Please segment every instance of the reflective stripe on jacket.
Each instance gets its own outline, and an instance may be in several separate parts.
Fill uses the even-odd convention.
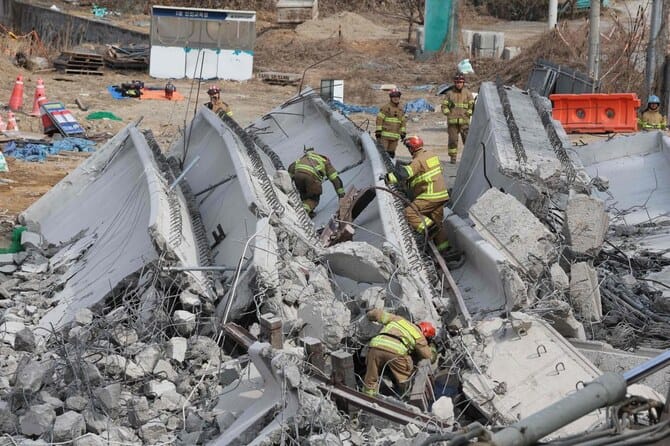
[[[638,121],[640,128],[645,129],[665,129],[667,126],[666,120],[660,112],[651,110],[646,110],[641,116]]]
[[[396,105],[391,102],[381,107],[376,119],[376,131],[381,131],[383,137],[396,140],[400,138],[400,134],[406,132],[406,117],[403,111],[401,104]]]
[[[384,326],[378,335],[372,338],[369,345],[386,351],[400,355],[405,355],[413,353],[417,353],[420,358],[432,358],[432,352],[425,337],[417,326],[401,317],[387,312],[380,309],[373,309],[368,312],[368,319],[382,323]]]
[[[310,150],[301,158],[289,166],[289,172],[292,176],[293,173],[298,171],[307,173],[313,177],[317,182],[322,182],[327,178],[331,181],[338,195],[344,195],[344,187],[337,171],[332,165],[330,161],[327,157]]]
[[[400,176],[407,179],[414,199],[421,199],[429,201],[445,201],[449,199],[449,195],[447,190],[446,185],[442,172],[442,168],[438,157],[431,152],[424,149],[422,149],[414,153],[411,164],[401,167]]]
[[[445,95],[445,98],[441,106],[443,114],[448,117],[448,124],[469,124],[474,108],[474,101],[471,92],[465,87],[458,91],[454,88],[450,89]]]

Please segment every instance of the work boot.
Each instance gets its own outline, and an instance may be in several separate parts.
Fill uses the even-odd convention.
[[[440,253],[445,261],[447,268],[452,269],[456,269],[463,265],[465,261],[465,257],[463,251],[457,249],[451,246]]]
[[[450,158],[450,163],[452,164],[456,164],[457,160],[457,156],[455,155],[451,155]]]

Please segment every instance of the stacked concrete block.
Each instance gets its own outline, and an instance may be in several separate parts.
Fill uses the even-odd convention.
[[[575,254],[582,255],[593,255],[597,254],[603,243],[609,224],[609,220],[608,215],[605,210],[605,204],[603,200],[583,194],[571,192],[567,204],[565,222],[563,229],[565,235],[571,251]]]
[[[469,214],[481,235],[497,248],[516,266],[533,278],[537,278],[556,257],[556,251],[554,246],[555,236],[545,228],[543,224],[523,205],[514,197],[494,189],[488,189],[470,209]]]
[[[505,47],[504,42],[505,41],[503,32],[484,31],[476,30],[463,30],[462,32],[463,44],[467,53],[473,57],[480,58],[500,58]]]
[[[596,270],[586,262],[572,264],[570,276],[570,295],[573,306],[580,315],[582,320],[595,322],[602,320],[603,314],[601,298],[597,274]]]

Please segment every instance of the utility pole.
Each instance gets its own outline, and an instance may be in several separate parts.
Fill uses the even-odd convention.
[[[649,40],[647,50],[645,88],[646,97],[654,93],[656,85],[656,75],[659,68],[658,63],[661,59],[659,43],[659,38],[662,19],[662,0],[654,0],[652,4],[650,24]]]
[[[557,23],[558,5],[558,0],[549,0],[548,23],[548,27],[550,30],[554,28],[555,27]]]
[[[589,75],[594,81],[593,86],[593,90],[594,92],[598,83],[599,75],[600,49],[600,34],[599,30],[600,26],[600,0],[591,0],[590,7],[590,13],[589,18],[590,22],[589,41],[588,67]]]

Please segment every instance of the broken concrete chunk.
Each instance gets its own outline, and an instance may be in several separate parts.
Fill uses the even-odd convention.
[[[159,359],[155,366],[153,370],[153,374],[157,376],[174,382],[177,378],[177,373],[174,369],[169,362],[163,359]]]
[[[43,404],[41,405],[33,405],[24,415],[19,418],[19,423],[21,434],[29,436],[38,436],[50,431],[56,418],[56,414],[53,408],[47,404]]]
[[[163,423],[157,422],[150,422],[140,427],[138,431],[139,436],[141,437],[145,444],[155,444],[164,443],[167,438],[167,431],[166,427]]]
[[[16,265],[12,264],[8,264],[6,265],[0,265],[0,273],[7,274],[12,274],[16,272],[18,268]]]
[[[601,321],[603,316],[601,298],[597,274],[596,270],[586,262],[572,264],[570,276],[570,294],[573,306],[584,321]]]
[[[145,385],[145,395],[151,398],[161,397],[164,393],[172,391],[176,391],[176,387],[174,383],[166,380],[156,381],[158,380],[152,380]]]
[[[583,324],[578,321],[575,317],[572,309],[568,303],[560,300],[547,300],[542,302],[542,313],[543,317],[552,323],[553,328],[566,338],[572,338],[582,340],[586,340],[585,330]]]
[[[102,388],[94,389],[94,394],[103,405],[108,413],[116,413],[120,407],[121,399],[121,383],[115,383]]]
[[[86,427],[84,417],[79,413],[72,411],[68,411],[57,417],[55,421],[53,431],[54,441],[59,442],[63,442],[70,441],[83,435],[86,431]]]
[[[22,322],[11,321],[7,321],[0,324],[0,341],[5,343],[13,347],[14,345],[16,334],[26,328]]]
[[[129,421],[133,427],[138,428],[151,420],[157,416],[157,412],[151,409],[150,409],[148,401],[145,396],[131,398],[127,403],[128,410],[127,415]]]
[[[66,383],[68,384],[77,379],[88,385],[98,385],[102,380],[102,376],[96,365],[83,361],[72,365],[72,367],[66,368],[64,378]]]
[[[140,368],[146,373],[151,373],[159,359],[161,358],[162,354],[160,348],[154,344],[148,346],[135,356],[135,361]]]
[[[79,412],[83,411],[85,409],[89,402],[88,398],[84,397],[80,395],[72,395],[66,399],[65,404],[65,409],[73,410]]]
[[[178,310],[174,312],[173,317],[174,323],[177,330],[181,335],[186,336],[192,334],[195,329],[196,325],[196,317],[193,313],[183,310]]]
[[[238,360],[235,360],[227,362],[221,366],[221,370],[219,373],[219,382],[222,386],[226,386],[232,383],[240,377],[241,368],[240,364]]]
[[[187,339],[183,337],[173,337],[168,341],[166,351],[166,358],[176,361],[180,363],[184,361],[186,355],[187,343]]]
[[[555,237],[527,208],[511,195],[503,193],[496,189],[492,188],[485,192],[469,210],[470,217],[475,223],[477,231],[494,246],[500,250],[514,265],[520,268],[535,278],[539,277],[545,266],[552,262],[557,255],[554,245]]]
[[[43,390],[39,392],[39,397],[43,403],[48,404],[55,410],[60,413],[64,405],[63,401],[56,397],[52,395],[48,392]]]
[[[388,282],[390,275],[394,269],[388,257],[382,251],[367,243],[363,242],[358,242],[350,241],[348,242],[340,243],[328,248],[322,256],[333,273],[348,278],[357,282],[372,283],[384,283]]]
[[[15,257],[13,253],[3,253],[1,254],[0,255],[0,266],[11,265],[15,265]]]
[[[452,400],[448,397],[443,396],[433,403],[431,410],[434,415],[438,418],[445,421],[454,419],[454,409]]]
[[[33,352],[36,347],[36,339],[34,334],[32,330],[26,327],[15,334],[14,348],[16,351],[20,351]]]
[[[569,278],[567,274],[561,267],[558,263],[554,263],[550,269],[550,273],[551,281],[555,288],[563,291],[568,289],[570,285]]]
[[[131,345],[137,342],[139,338],[137,333],[134,329],[126,327],[121,325],[118,325],[112,328],[112,338],[119,346],[126,347]]]
[[[577,254],[585,254],[594,255],[598,253],[602,245],[609,226],[609,220],[604,201],[598,198],[582,194],[575,193],[571,191],[567,204],[565,222],[563,226],[563,231],[570,246],[571,251]]]
[[[39,391],[42,386],[44,378],[47,372],[47,367],[38,361],[33,361],[30,360],[26,361],[22,361],[17,368],[14,380],[14,384],[16,388],[24,392],[31,392],[35,393]]]
[[[112,425],[105,431],[99,434],[105,443],[106,444],[141,444],[140,440],[135,434],[133,430],[129,428],[121,426],[116,426]]]
[[[190,311],[194,310],[201,307],[202,303],[200,297],[194,293],[189,290],[185,290],[181,292],[179,297],[179,301],[183,309]]]
[[[349,309],[341,302],[334,299],[330,300],[324,299],[318,300],[316,298],[302,304],[299,308],[298,313],[299,317],[306,323],[303,332],[303,336],[311,336],[319,339],[330,348],[338,348],[341,341],[346,335],[350,322],[351,314]]]
[[[271,289],[275,289],[279,286],[278,249],[277,236],[273,228],[270,224],[268,218],[262,218],[256,223],[257,233],[255,240],[252,264],[260,282],[265,286]]]
[[[40,249],[43,241],[42,236],[38,233],[32,232],[28,230],[21,232],[21,245],[25,250],[32,249]]]
[[[74,322],[81,326],[85,326],[91,324],[93,320],[94,314],[90,309],[86,308],[82,308],[77,310],[74,316]]]
[[[73,446],[105,446],[105,443],[101,437],[92,433],[88,433],[78,438],[73,441]]]

